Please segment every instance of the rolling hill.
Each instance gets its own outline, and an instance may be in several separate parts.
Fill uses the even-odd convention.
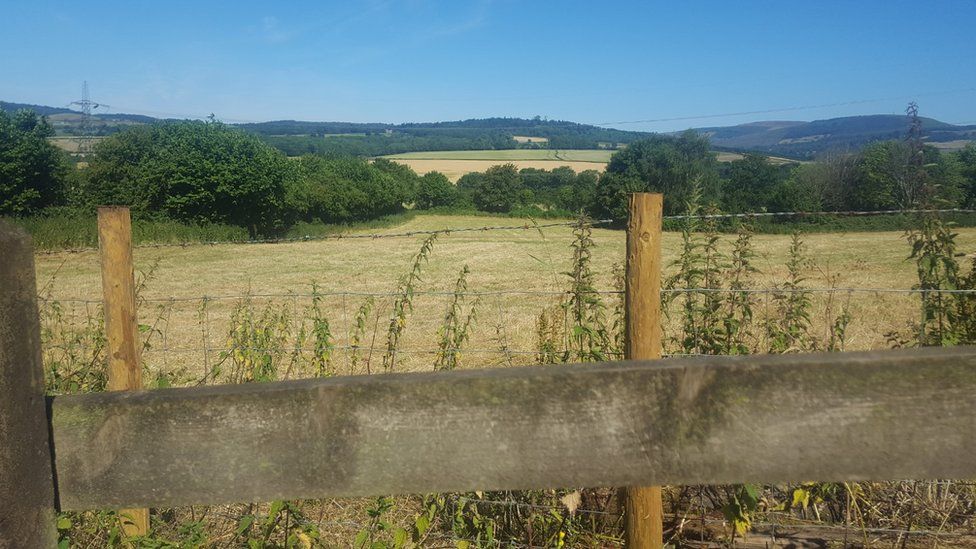
[[[845,150],[856,150],[871,142],[903,138],[907,130],[906,116],[900,115],[866,115],[805,122],[801,121],[764,121],[725,127],[708,127],[695,129],[710,138],[713,147],[720,150],[741,151],[752,151],[803,159],[810,158],[826,151]],[[959,144],[966,141],[976,141],[976,126],[957,126],[929,118],[922,118],[923,137],[931,144]]]
[[[495,117],[444,122],[391,124],[385,123],[319,122],[287,120],[240,124],[241,129],[258,135],[265,141],[290,155],[310,153],[342,153],[363,156],[375,156],[428,151],[501,150],[528,148],[613,150],[652,133],[629,131],[558,120]],[[905,137],[907,127],[906,117],[901,115],[866,115],[813,121],[761,121],[731,126],[694,128],[710,138],[713,148],[720,151],[751,152],[803,160],[828,151],[854,151],[871,142]],[[929,118],[922,118],[925,141],[946,149],[957,149],[976,139],[976,125],[960,126]],[[65,108],[0,101],[0,110],[11,111],[28,108],[48,117],[60,136],[79,135],[81,126],[81,113]],[[95,135],[109,135],[134,124],[153,123],[157,118],[135,114],[97,114],[92,118]]]

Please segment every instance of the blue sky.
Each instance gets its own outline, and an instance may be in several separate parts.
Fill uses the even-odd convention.
[[[921,114],[954,123],[976,123],[976,1],[747,1],[695,2],[488,0],[465,2],[410,0],[255,2],[111,2],[95,0],[82,3],[0,0],[0,99],[60,106],[79,97],[82,80],[89,80],[92,98],[111,105],[113,110],[163,116],[204,116],[212,112],[229,122],[283,119],[393,122],[450,120],[494,116],[536,116],[657,131],[775,119],[808,120],[868,113],[902,113],[910,98],[919,101]],[[674,120],[667,119],[793,108],[779,112]]]

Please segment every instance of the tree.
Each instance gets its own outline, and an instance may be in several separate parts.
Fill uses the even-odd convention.
[[[342,223],[369,219],[401,211],[407,196],[407,185],[364,159],[352,157],[325,157],[306,154],[299,162],[304,200],[307,204],[306,219],[329,223]]]
[[[29,215],[49,206],[63,202],[69,169],[65,154],[46,139],[55,133],[46,119],[29,110],[20,110],[12,115],[0,110],[0,215]]]
[[[797,212],[814,212],[826,210],[825,189],[829,183],[825,164],[815,162],[806,164],[801,164],[793,167],[789,176],[782,184],[778,186],[770,199],[769,211]]]
[[[618,225],[624,225],[629,215],[628,197],[631,193],[647,191],[646,183],[631,175],[609,172],[604,172],[600,178],[596,193],[589,209],[592,214],[596,217],[602,218],[606,217],[615,220]]]
[[[962,187],[964,196],[963,201],[966,208],[973,208],[976,204],[976,143],[970,142],[963,150],[958,153],[957,159],[959,164]]]
[[[577,175],[572,184],[561,186],[558,192],[558,206],[572,212],[578,212],[586,210],[593,202],[596,194],[600,173],[594,170],[585,170]]]
[[[455,204],[458,199],[458,189],[449,181],[447,177],[439,172],[432,171],[420,178],[415,199],[415,204],[418,209],[428,209],[441,206],[450,206]]]
[[[478,186],[474,189],[473,198],[475,206],[481,211],[504,213],[523,203],[526,197],[523,193],[522,181],[514,164],[506,164],[492,167],[485,171],[483,178],[479,181]]]
[[[884,141],[870,144],[859,153],[857,168],[857,175],[848,190],[846,202],[848,208],[858,210],[889,210],[899,206],[910,207],[907,194],[900,192],[908,186],[905,181],[909,176],[908,164],[910,151],[906,144],[896,141]]]
[[[376,158],[373,162],[373,166],[386,173],[390,174],[401,188],[400,190],[404,195],[404,202],[409,202],[413,201],[420,182],[420,178],[416,172],[407,165],[385,158]]]
[[[726,176],[722,184],[722,201],[724,210],[730,212],[752,212],[764,210],[768,210],[772,204],[773,198],[781,182],[781,173],[779,169],[768,162],[766,157],[755,154],[746,154],[743,159],[730,162],[725,168]]]
[[[288,187],[296,183],[297,167],[278,151],[263,143],[256,137],[218,122],[180,121],[134,127],[101,142],[90,165],[85,192],[89,205],[102,204],[128,205],[138,217],[165,217],[188,222],[218,222],[246,227],[252,237],[276,232],[288,225],[294,212],[289,208]]]
[[[850,209],[848,201],[848,191],[853,186],[858,173],[858,158],[855,154],[831,152],[821,156],[815,163],[801,166],[795,172],[794,177],[796,181],[803,184],[809,196],[821,205],[818,209],[833,211]]]
[[[718,202],[720,191],[716,157],[710,152],[708,139],[689,130],[677,138],[662,136],[656,136],[634,142],[612,156],[605,173],[606,180],[601,179],[592,213],[597,216],[609,216],[616,212],[626,211],[626,195],[618,185],[622,184],[632,192],[659,192],[664,194],[664,209],[666,214],[674,214],[682,212],[696,185],[701,189],[703,202]],[[640,183],[633,189],[635,181]]]

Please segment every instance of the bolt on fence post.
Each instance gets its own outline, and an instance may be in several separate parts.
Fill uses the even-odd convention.
[[[659,359],[662,354],[661,303],[660,294],[661,285],[662,209],[663,198],[662,194],[636,193],[630,195],[626,251],[626,319],[625,358],[634,360]],[[661,487],[628,487],[624,488],[625,538],[627,547],[636,549],[663,548],[663,515]]]
[[[98,229],[108,356],[108,372],[107,391],[142,389],[141,346],[138,330],[132,248],[130,211],[128,207],[98,207]],[[146,535],[149,528],[149,509],[122,509],[118,511],[124,533],[128,536]]]
[[[46,406],[33,256],[31,240],[23,231],[0,219],[0,325],[0,547],[47,548],[57,545],[54,519],[56,500],[52,468],[52,454]]]

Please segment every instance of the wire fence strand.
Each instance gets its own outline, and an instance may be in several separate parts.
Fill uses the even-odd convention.
[[[134,245],[134,249],[182,248],[204,246],[231,245],[281,244],[350,239],[364,239],[373,240],[389,238],[397,238],[471,232],[480,232],[504,230],[538,230],[557,227],[600,226],[617,225],[619,220],[608,219],[583,220],[543,223],[531,222],[514,225],[503,225],[431,229],[384,233],[337,233],[278,238],[265,238],[242,240],[222,240],[143,243]],[[948,209],[933,209],[818,211],[808,212],[795,211],[783,212],[752,212],[684,215],[680,214],[663,216],[663,220],[773,218],[778,217],[819,217],[830,216],[845,217],[924,214],[961,214],[976,213],[976,209],[952,208]],[[35,251],[36,255],[70,254],[97,251],[97,247],[83,247],[78,247]]]
[[[976,294],[976,289],[910,288],[850,287],[815,287],[803,288],[766,287],[761,288],[666,288],[661,290],[661,295],[696,293],[745,294],[770,294],[774,295],[801,294],[890,294],[923,295],[931,294],[964,295]],[[392,291],[350,291],[338,290],[313,293],[301,292],[255,293],[190,296],[176,296],[152,298],[141,298],[139,303],[150,304],[193,302],[238,301],[252,299],[279,299],[343,297],[397,297],[401,293]],[[505,296],[564,296],[570,294],[570,290],[544,290],[517,289],[513,290],[477,290],[465,292],[464,295],[472,297]],[[37,296],[37,300],[44,303],[75,304],[102,304],[103,300],[78,297],[64,297]],[[608,289],[575,291],[571,293],[606,296],[618,296],[623,294],[622,290]],[[444,290],[414,291],[413,296],[452,297],[455,292]]]
[[[307,235],[295,237],[240,240],[224,240],[142,243],[134,245],[134,249],[183,248],[204,246],[233,245],[281,244],[356,239],[379,240],[379,239],[437,235],[448,235],[457,233],[499,231],[504,230],[539,230],[548,228],[608,225],[615,223],[613,219],[599,219],[541,223],[532,222],[515,225],[502,225],[471,227],[446,228],[385,233],[338,233],[319,235]],[[65,253],[79,253],[97,251],[98,247],[78,247],[53,250],[36,251],[36,255],[47,255]]]

